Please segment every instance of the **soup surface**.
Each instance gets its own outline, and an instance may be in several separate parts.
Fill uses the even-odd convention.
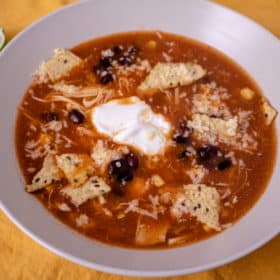
[[[264,191],[273,170],[276,145],[276,135],[273,122],[277,114],[252,80],[239,66],[219,52],[208,46],[184,37],[160,32],[132,32],[95,39],[77,46],[70,50],[56,49],[53,57],[40,65],[19,107],[16,128],[16,145],[19,162],[26,181],[26,191],[37,197],[49,211],[64,223],[91,238],[114,245],[142,248],[179,246],[204,239],[228,228],[248,211]]]

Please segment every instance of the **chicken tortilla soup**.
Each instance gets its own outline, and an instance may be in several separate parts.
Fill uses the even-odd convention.
[[[272,173],[276,151],[276,131],[273,123],[277,113],[255,83],[241,67],[217,50],[188,38],[162,32],[139,32],[112,35],[85,42],[71,49],[55,49],[52,57],[41,64],[33,75],[33,79],[19,107],[16,128],[16,146],[19,163],[26,181],[26,191],[38,198],[51,213],[64,223],[90,238],[110,244],[126,247],[143,248],[165,248],[189,244],[209,237],[230,227],[251,208],[263,192]]]

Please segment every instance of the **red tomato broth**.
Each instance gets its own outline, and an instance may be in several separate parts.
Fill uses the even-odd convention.
[[[210,170],[201,183],[213,186],[222,193],[228,188],[231,193],[227,199],[222,200],[220,214],[220,224],[230,224],[235,222],[245,214],[257,201],[265,189],[271,176],[275,160],[276,140],[276,134],[274,125],[266,126],[261,108],[262,93],[252,78],[233,61],[218,51],[206,45],[184,37],[172,34],[152,32],[132,32],[103,37],[80,44],[72,49],[73,53],[86,61],[84,66],[73,71],[63,80],[67,83],[79,86],[89,86],[98,84],[98,80],[92,70],[100,58],[101,51],[119,45],[127,47],[131,45],[135,46],[139,49],[138,57],[149,61],[152,67],[158,62],[165,62],[163,52],[172,58],[172,62],[195,62],[208,71],[207,80],[214,81],[218,86],[226,88],[230,97],[224,101],[234,117],[239,109],[252,111],[253,117],[250,121],[249,133],[256,131],[256,140],[258,144],[258,148],[250,153],[235,149],[224,143],[219,143],[219,147],[224,151],[233,152],[236,159],[240,159],[244,162],[245,168],[241,170],[236,164],[223,171]],[[128,150],[135,152],[139,159],[139,167],[134,173],[134,179],[126,184],[124,194],[120,197],[112,192],[106,195],[106,202],[103,206],[95,199],[89,200],[77,208],[71,204],[69,199],[61,194],[60,190],[68,184],[65,180],[33,193],[51,213],[61,221],[78,231],[93,239],[114,245],[141,248],[163,248],[187,244],[207,238],[218,232],[205,227],[195,218],[185,214],[183,222],[179,223],[172,218],[168,209],[163,213],[159,213],[157,219],[147,218],[153,224],[161,224],[166,221],[169,226],[166,236],[166,241],[148,245],[135,245],[135,238],[137,223],[142,216],[138,213],[130,212],[124,215],[126,207],[122,204],[138,198],[143,209],[150,209],[149,195],[161,195],[165,190],[174,192],[183,190],[183,184],[192,184],[191,179],[184,173],[192,167],[192,161],[188,159],[183,160],[178,157],[185,147],[175,144],[168,147],[164,155],[158,155],[158,161],[153,161],[133,147]],[[55,133],[48,131],[43,133],[39,128],[41,121],[41,113],[50,111],[50,103],[43,103],[32,98],[30,91],[38,98],[44,99],[51,91],[47,84],[39,84],[32,82],[24,97],[19,110],[16,126],[16,148],[20,166],[27,183],[31,183],[33,176],[42,167],[43,157],[34,159],[27,157],[25,147],[26,143],[31,140],[47,137],[51,142],[55,142]],[[176,89],[170,89],[171,96],[160,91],[149,94],[138,93],[137,87],[147,74],[141,73],[136,75],[132,73],[128,76],[129,86],[122,90],[122,98],[137,95],[151,107],[155,113],[161,113],[172,125],[173,134],[184,117],[188,119],[191,115],[191,101],[197,92],[192,91],[194,85],[200,86],[205,84],[203,78],[190,85],[178,87],[179,94],[186,93],[186,95],[175,102],[174,96]],[[67,127],[62,128],[60,132],[72,141],[71,145],[67,147],[67,141],[63,141],[55,147],[57,154],[68,153],[91,154],[93,146],[98,139],[104,139],[108,142],[108,146],[113,149],[120,146],[104,135],[100,135],[92,125],[90,119],[90,115],[85,114],[85,122],[81,125],[91,131],[93,135],[81,137],[77,130],[77,125],[72,123],[67,116],[67,109],[64,102],[55,102],[54,111],[58,113],[61,121],[67,121]],[[147,181],[155,174],[158,174],[166,183],[161,187],[150,186],[147,192],[140,193],[139,197],[135,197],[135,193],[128,191],[137,177]],[[255,91],[255,96],[252,101],[244,100],[239,93],[245,86]],[[76,220],[82,212],[90,218],[88,224],[84,226],[77,226]],[[181,244],[167,245],[168,238],[186,236],[185,240]],[[68,213],[57,209],[57,203],[66,203],[72,209]],[[117,184],[106,172],[101,175],[106,182],[113,187]],[[193,146],[197,148],[207,143],[198,139],[192,139]],[[114,81],[107,84],[107,88],[117,91],[119,84]],[[232,200],[236,194],[238,201],[226,207],[224,203]],[[156,42],[156,48],[148,48],[146,43],[152,40]],[[104,208],[109,209],[113,216],[104,213]],[[35,172],[27,172],[30,167],[34,168]],[[35,126],[36,130],[29,129],[31,124]],[[113,95],[109,100],[121,97]],[[24,112],[28,112],[32,119],[28,118]],[[219,183],[228,184],[225,186],[219,186]]]

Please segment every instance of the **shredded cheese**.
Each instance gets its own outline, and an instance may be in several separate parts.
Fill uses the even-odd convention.
[[[134,212],[140,214],[144,216],[150,217],[154,219],[158,219],[158,216],[159,212],[157,208],[159,205],[159,197],[157,196],[148,195],[150,196],[148,197],[151,203],[151,207],[152,209],[150,211],[139,207],[139,199],[135,199],[130,201],[130,202],[119,204],[122,206],[126,206],[128,207],[124,210],[124,214],[126,214],[130,212]],[[164,211],[163,210],[162,208],[160,212]]]

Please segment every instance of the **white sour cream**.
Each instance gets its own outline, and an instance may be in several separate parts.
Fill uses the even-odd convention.
[[[168,138],[171,128],[169,122],[160,114],[155,114],[149,105],[137,97],[130,97],[126,98],[116,99],[96,107],[93,109],[91,117],[92,123],[94,125],[98,132],[106,135],[112,138],[113,141],[122,144],[131,145],[138,149],[144,153],[150,155],[158,154],[163,152],[167,145]]]

